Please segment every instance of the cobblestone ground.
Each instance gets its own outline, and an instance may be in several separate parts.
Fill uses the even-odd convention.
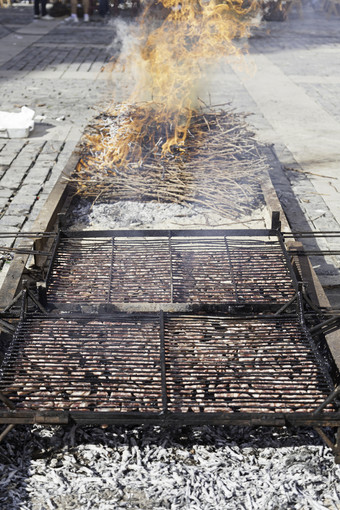
[[[80,23],[76,27],[70,26],[61,20],[46,22],[33,22],[33,6],[29,5],[1,10],[0,36],[1,40],[0,61],[0,82],[1,92],[0,107],[2,111],[19,112],[21,107],[25,105],[33,109],[40,118],[30,136],[24,139],[0,139],[0,232],[9,236],[1,239],[1,244],[9,246],[15,243],[13,233],[30,230],[34,221],[66,164],[87,123],[111,96],[111,82],[103,67],[117,51],[113,44],[115,30],[111,24],[98,19],[88,24]]]
[[[278,195],[293,230],[340,231],[340,173],[339,169],[340,153],[340,35],[339,28],[340,16],[329,19],[323,9],[315,10],[304,4],[302,19],[293,11],[287,22],[272,22],[264,24],[254,30],[249,42],[249,55],[242,69],[232,61],[219,66],[210,82],[210,94],[203,98],[216,104],[226,101],[227,96],[233,107],[249,114],[248,121],[255,129],[258,138],[272,147],[273,156],[271,175]],[[323,259],[319,257],[313,259],[313,264],[324,287],[333,303],[339,306],[340,300],[339,256],[331,255]],[[311,239],[304,242],[309,249],[339,250],[339,237],[316,241]]]
[[[272,140],[281,164],[281,176],[276,171],[276,188],[293,229],[297,230],[309,228],[318,231],[340,231],[340,225],[340,143],[340,36],[339,27],[340,17],[330,18],[321,10],[313,10],[305,7],[303,18],[294,17],[286,24],[274,24],[268,36],[256,38],[251,42],[252,52],[263,56],[286,77],[287,83],[283,81],[279,92],[282,96],[281,103],[276,94],[268,94],[268,100],[276,100],[276,112],[264,115],[274,128],[277,138]],[[340,258],[334,255],[322,260],[318,257],[312,259],[315,268],[334,305],[340,305],[339,278]],[[320,248],[340,251],[340,237],[317,242]],[[292,111],[283,109],[287,101],[294,106]],[[310,241],[308,247],[315,248],[315,243]],[[287,117],[290,112],[292,118]]]

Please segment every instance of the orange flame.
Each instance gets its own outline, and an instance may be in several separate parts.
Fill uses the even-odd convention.
[[[153,14],[153,3],[146,8],[141,20],[138,48],[134,47],[128,59],[130,65],[138,68],[138,83],[128,102],[118,107],[116,105],[108,109],[109,115],[117,117],[118,129],[110,135],[110,139],[101,157],[105,166],[120,168],[128,162],[140,160],[143,153],[143,146],[161,148],[163,158],[175,150],[182,150],[189,132],[192,116],[197,107],[197,87],[206,66],[222,57],[241,55],[240,44],[234,41],[249,36],[249,29],[253,21],[252,14],[256,11],[254,2],[245,9],[241,0],[160,0],[165,16],[153,30],[150,18]],[[129,105],[136,105],[143,97],[147,97],[147,101],[130,110]]]

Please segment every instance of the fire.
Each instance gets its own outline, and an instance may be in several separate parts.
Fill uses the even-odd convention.
[[[242,55],[240,39],[247,37],[254,18],[255,7],[253,3],[244,9],[242,0],[160,0],[159,4],[163,9],[163,16],[155,28],[153,16],[155,6],[152,2],[146,7],[139,26],[139,37],[137,45],[132,47],[128,59],[123,62],[126,74],[129,68],[138,70],[135,89],[127,103],[119,105],[115,104],[108,109],[108,115],[118,121],[104,141],[94,136],[91,144],[100,148],[96,154],[96,158],[101,160],[101,167],[119,170],[130,162],[138,162],[142,165],[143,153],[161,149],[161,158],[170,157],[175,153],[185,151],[185,142],[190,133],[192,118],[196,115],[198,106],[198,87],[205,70],[220,57]],[[101,149],[104,142],[105,149]]]

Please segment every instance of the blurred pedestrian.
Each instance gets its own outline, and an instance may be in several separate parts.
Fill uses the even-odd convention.
[[[77,13],[77,8],[78,0],[71,0],[71,16],[64,21],[69,22],[79,23],[79,19]],[[89,14],[89,4],[90,4],[89,0],[82,0],[83,4],[84,16],[83,20],[84,22],[88,22],[90,21]]]
[[[34,0],[34,19],[51,20],[55,19],[54,18],[48,15],[47,12],[46,8],[47,0]],[[40,10],[40,5],[41,7],[41,13]]]
[[[100,16],[105,17],[106,15],[109,11],[109,0],[99,0],[99,12]]]

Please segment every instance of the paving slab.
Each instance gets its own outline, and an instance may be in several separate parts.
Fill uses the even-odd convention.
[[[271,145],[280,165],[273,164],[271,175],[283,207],[293,230],[340,230],[340,202],[339,198],[340,180],[340,36],[338,28],[340,19],[328,19],[323,11],[315,11],[306,5],[302,19],[293,18],[283,23],[266,23],[254,32],[249,42],[249,53],[242,67],[233,60],[225,65],[213,78],[209,97],[212,102],[221,102],[229,96],[234,107],[251,114],[248,119],[255,129],[259,140]],[[331,260],[319,261],[314,265],[320,279],[328,288],[331,282],[335,290],[340,284],[339,270],[340,258],[332,255]],[[326,248],[340,250],[339,237],[335,242],[327,238]],[[321,242],[309,242],[324,249]],[[335,304],[340,305],[337,294]]]
[[[20,230],[27,231],[34,221],[57,180],[89,121],[98,111],[97,106],[110,97],[110,79],[102,70],[116,51],[112,43],[115,36],[115,28],[93,16],[90,24],[81,23],[77,26],[68,25],[60,18],[51,21],[33,20],[33,5],[14,4],[11,8],[1,9],[0,40],[0,110],[18,112],[23,105],[32,108],[41,120],[36,121],[34,129],[26,139],[0,139],[0,195],[1,199],[0,228],[2,233]],[[9,246],[15,244],[15,238],[9,236],[6,240]],[[2,270],[0,280],[6,276]]]

